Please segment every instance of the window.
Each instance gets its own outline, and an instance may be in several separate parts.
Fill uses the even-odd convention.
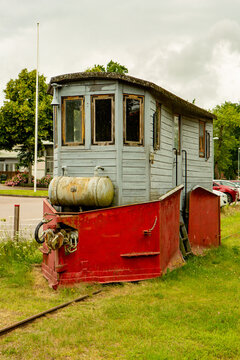
[[[92,144],[103,145],[114,144],[114,95],[95,95],[97,96],[92,96],[91,100],[92,108]]]
[[[158,103],[156,103],[156,112],[154,113],[153,120],[153,149],[156,150],[160,149],[160,137],[161,119],[161,105]]]
[[[210,134],[207,130],[205,133],[206,143],[206,159],[207,161],[210,157]]]
[[[143,145],[143,96],[129,95],[124,95],[123,101],[124,131],[124,144],[129,145]]]
[[[177,149],[177,153],[180,154],[181,145],[180,140],[180,119],[181,121],[180,115],[174,115],[174,149],[175,147]]]
[[[12,163],[6,163],[5,167],[5,171],[14,171],[14,164]]]
[[[54,146],[57,147],[58,143],[57,125],[57,106],[53,106],[53,116],[54,132]]]
[[[73,97],[64,97],[62,101],[62,131],[63,137],[62,141],[63,145],[77,145],[84,144],[84,98],[79,96],[75,96]]]
[[[205,122],[201,121],[199,121],[199,157],[205,157]]]

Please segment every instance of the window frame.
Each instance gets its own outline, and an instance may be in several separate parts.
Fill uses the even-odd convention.
[[[199,120],[199,157],[204,158],[205,158],[206,150],[206,125],[204,121],[203,120]],[[200,136],[200,126],[203,125],[203,136]],[[201,145],[200,138],[203,138],[202,145],[201,149],[200,147],[200,143]]]
[[[85,143],[85,100],[84,96],[66,96],[62,97],[62,146],[73,146],[84,145]],[[66,142],[66,105],[65,105],[67,100],[78,100],[81,99],[82,101],[82,141],[80,142]]]
[[[115,143],[115,98],[114,94],[106,94],[102,95],[91,95],[91,139],[92,145],[114,145]],[[96,133],[95,112],[95,101],[100,99],[101,100],[111,99],[111,140],[109,141],[96,141]]]
[[[143,146],[144,144],[144,96],[142,95],[127,94],[123,94],[123,144],[129,146]],[[140,102],[140,110],[139,129],[139,141],[130,141],[126,139],[126,123],[127,125],[126,118],[126,99],[132,99],[139,100]]]
[[[175,146],[175,117],[179,118],[178,119],[178,143],[177,154],[180,155],[181,149],[181,115],[179,114],[174,114],[173,117],[174,132],[173,137],[174,135],[174,148]]]
[[[207,161],[209,159],[211,155],[210,148],[210,144],[211,140],[210,142],[211,137],[209,132],[206,129],[205,134],[205,156]]]
[[[156,102],[156,110],[153,116],[153,148],[155,151],[160,149],[161,127],[161,104],[158,102]]]

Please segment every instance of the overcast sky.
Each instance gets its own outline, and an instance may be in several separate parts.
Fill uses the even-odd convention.
[[[37,22],[40,22],[40,73],[46,75],[48,82],[51,77],[62,74],[82,71],[96,63],[105,65],[111,59],[128,67],[130,75],[151,81],[181,97],[189,101],[196,99],[196,105],[209,109],[225,101],[239,102],[240,98],[239,86],[240,80],[240,0],[100,0],[0,0],[0,106],[4,98],[3,90],[10,79],[15,78],[24,67],[30,70],[36,68],[36,52]]]

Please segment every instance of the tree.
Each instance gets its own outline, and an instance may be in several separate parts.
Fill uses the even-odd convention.
[[[215,175],[217,178],[221,177],[222,175],[229,179],[235,178],[237,174],[238,162],[238,147],[240,147],[240,106],[237,104],[229,102],[225,102],[225,103],[221,105],[217,105],[212,111],[218,117],[214,122],[214,137],[219,137],[214,142]]]
[[[128,73],[128,69],[125,66],[111,60],[107,65],[106,69],[104,66],[104,65],[95,64],[93,67],[87,69],[85,72],[104,72],[111,73],[111,72],[123,74]]]
[[[31,181],[32,173],[32,165],[34,161],[35,127],[36,85],[36,70],[30,71],[23,69],[15,80],[11,79],[6,85],[5,94],[5,100],[3,105],[0,110],[0,149],[11,150],[17,146],[19,150],[19,159],[20,165],[27,167],[29,171],[29,182]],[[52,119],[51,96],[47,94],[47,89],[46,78],[40,74],[39,79],[38,121],[38,158],[43,148],[42,140],[52,140]]]

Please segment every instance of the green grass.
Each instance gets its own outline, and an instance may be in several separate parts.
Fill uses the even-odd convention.
[[[25,190],[15,189],[14,187],[8,190],[0,190],[0,194],[5,195],[9,195],[26,196],[48,196],[48,190],[37,190],[35,193],[34,190]]]
[[[221,247],[211,250],[203,257],[191,257],[185,266],[157,279],[133,283],[100,286],[83,284],[73,288],[59,289],[55,292],[48,288],[37,267],[32,268],[32,264],[40,261],[35,243],[24,249],[27,243],[22,243],[19,248],[7,244],[5,250],[0,247],[0,265],[3,269],[0,273],[0,321],[5,325],[44,310],[97,288],[103,289],[102,293],[82,303],[77,303],[4,336],[0,340],[0,359],[116,359],[143,360],[180,359],[240,359],[240,234],[222,240]],[[222,216],[222,237],[240,232],[240,215],[239,206],[226,208]],[[23,251],[23,258],[18,257]]]

